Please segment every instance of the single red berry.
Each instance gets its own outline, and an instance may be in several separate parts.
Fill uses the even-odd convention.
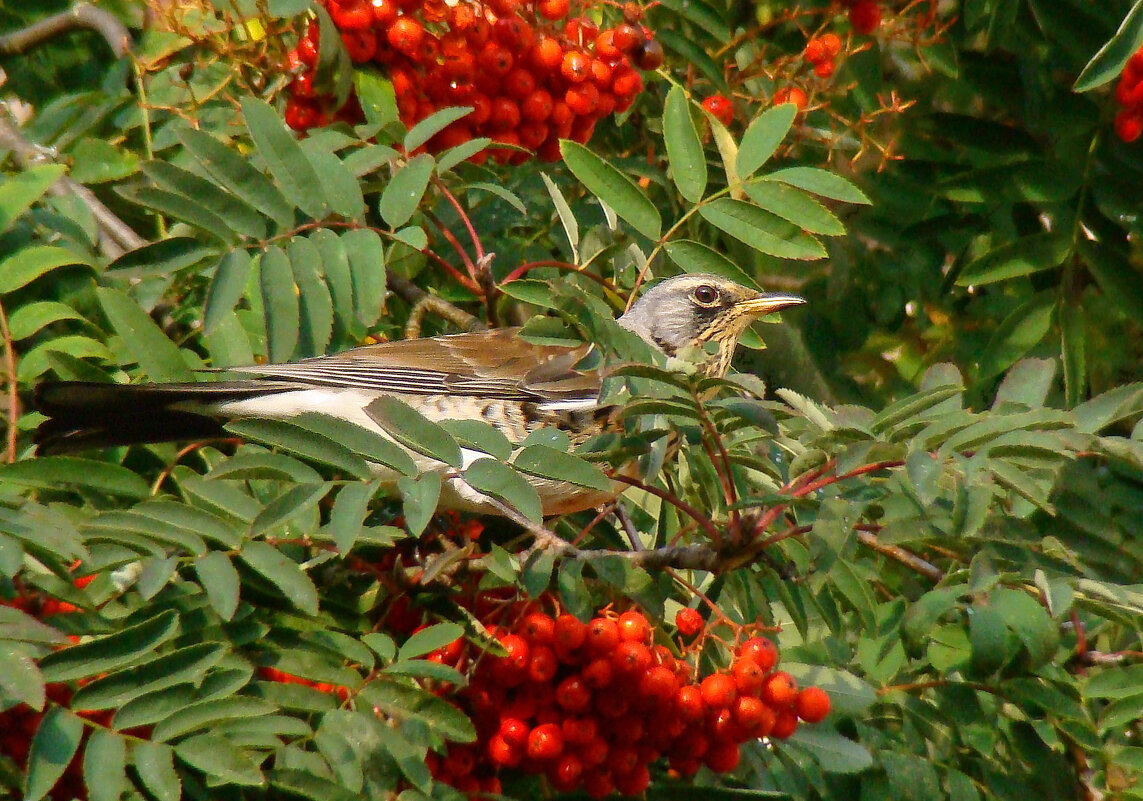
[[[620,640],[619,628],[615,622],[607,618],[598,617],[591,620],[587,627],[586,640],[588,648],[593,654],[600,655],[611,652],[618,644]],[[574,117],[567,105],[561,101],[554,103],[550,119],[557,127],[566,123],[570,127]]]
[[[340,0],[340,2],[330,2],[328,8],[331,18],[335,25],[341,32],[367,30],[373,25],[373,13],[370,4],[365,0]]]
[[[553,681],[559,666],[559,662],[553,650],[547,646],[537,644],[532,650],[528,670],[528,677],[530,681],[537,683],[547,683]]]
[[[860,0],[851,7],[848,15],[851,26],[857,34],[869,35],[880,26],[882,19],[882,13],[878,4],[872,0]]]
[[[507,48],[495,42],[488,42],[482,48],[477,57],[477,61],[479,68],[495,78],[500,78],[507,74],[512,68],[514,61],[512,54]]]
[[[556,689],[556,700],[560,707],[571,712],[580,712],[584,710],[591,704],[592,696],[589,688],[585,681],[580,676],[570,676],[562,681]]]
[[[643,643],[632,641],[623,641],[616,646],[612,654],[612,664],[614,669],[623,675],[636,676],[649,668],[652,663],[652,653]]]
[[[606,89],[610,87],[613,71],[609,65],[599,58],[591,59],[590,66],[590,76],[600,89]]]
[[[731,709],[734,723],[753,738],[767,735],[776,719],[776,715],[771,708],[758,698],[746,696],[737,699]]]
[[[561,730],[567,743],[575,745],[586,745],[596,738],[598,726],[594,717],[568,717],[561,722]]]
[[[523,121],[518,129],[518,133],[523,146],[532,150],[536,150],[545,142],[549,135],[550,131],[549,127],[546,123],[531,121]]]
[[[614,30],[610,29],[606,29],[599,34],[596,38],[593,45],[594,52],[597,57],[611,60],[619,58],[622,54],[620,50],[615,46],[614,39]]]
[[[710,708],[721,709],[729,707],[734,701],[737,696],[737,688],[733,678],[725,674],[711,674],[703,679],[700,685],[701,694],[704,701]]]
[[[769,672],[777,665],[779,658],[779,653],[776,645],[766,637],[755,637],[747,640],[738,648],[738,658],[754,661],[764,672]]]
[[[700,687],[693,685],[689,685],[678,688],[675,699],[675,706],[680,717],[687,722],[694,722],[704,718],[707,711],[707,706],[703,698]]]
[[[535,122],[544,122],[551,116],[553,109],[553,99],[549,92],[543,89],[536,89],[523,100],[520,109],[523,118]]]
[[[590,114],[595,111],[599,98],[599,91],[594,83],[586,82],[569,87],[565,93],[564,101],[575,114],[582,117]]]
[[[495,130],[513,130],[519,126],[521,118],[519,107],[514,101],[506,97],[498,97],[492,100],[491,126]],[[555,641],[559,643],[559,638],[557,633]]]
[[[815,65],[828,59],[829,57],[827,50],[821,38],[814,38],[809,40],[803,50],[802,56],[804,60],[811,64]]]
[[[642,794],[650,785],[650,775],[648,767],[644,764],[638,764],[632,771],[614,775],[615,788],[621,795],[634,796]]]
[[[705,624],[701,614],[697,610],[689,608],[684,608],[678,611],[675,618],[676,626],[680,634],[685,637],[693,637],[700,633],[703,629]]]
[[[535,34],[532,28],[521,18],[517,16],[499,18],[494,25],[492,34],[494,39],[515,52],[525,52],[532,46]]]
[[[766,674],[758,664],[751,659],[739,658],[732,665],[732,672],[739,695],[758,695],[766,679]]]
[[[639,691],[641,696],[656,705],[667,703],[675,696],[679,688],[679,683],[674,671],[667,667],[660,665],[651,668],[640,678]]]
[[[505,766],[513,766],[519,763],[524,753],[522,749],[510,746],[500,734],[495,734],[488,740],[488,756],[494,764]]]
[[[644,42],[644,37],[640,29],[629,23],[623,23],[613,28],[613,42],[615,47],[622,53],[631,53]]]
[[[772,99],[774,104],[791,103],[795,105],[798,110],[802,110],[806,107],[808,100],[804,91],[797,87],[783,87],[775,92]]]
[[[554,37],[542,35],[529,53],[529,63],[538,71],[543,73],[550,72],[560,67],[564,58],[564,49]]]
[[[535,78],[530,71],[517,66],[505,76],[502,82],[502,89],[509,96],[516,100],[522,100],[528,97],[536,88]]]
[[[425,31],[421,23],[411,17],[403,16],[396,20],[389,28],[386,35],[387,40],[394,49],[411,58],[415,57],[425,37]]]
[[[530,727],[522,719],[514,717],[503,717],[497,733],[512,748],[521,749],[525,747],[530,733]]]
[[[554,640],[557,645],[566,652],[574,651],[584,644],[588,635],[588,627],[573,615],[566,613],[559,616],[555,621]]]
[[[717,773],[726,773],[737,767],[740,757],[739,744],[732,742],[720,742],[708,750],[703,760],[707,767]]]
[[[831,703],[828,694],[822,689],[818,687],[807,687],[799,692],[795,702],[795,710],[799,718],[810,723],[817,723],[828,715],[831,707]]]
[[[779,671],[767,677],[762,690],[762,698],[770,705],[780,708],[788,708],[795,702],[798,692],[797,684],[791,675],[783,671]]]
[[[584,768],[583,762],[577,755],[565,753],[552,764],[547,773],[549,779],[557,790],[564,792],[574,789],[580,781]]]
[[[839,55],[842,49],[842,43],[840,37],[836,34],[831,32],[822,35],[820,39],[828,58],[832,59]]]
[[[581,52],[575,51],[569,51],[564,56],[561,65],[561,73],[569,82],[576,83],[586,81],[591,75],[591,59]]]
[[[820,62],[815,66],[813,71],[816,76],[822,78],[828,78],[832,76],[836,68],[836,63],[831,60]]]
[[[617,622],[621,639],[626,641],[645,642],[649,639],[651,631],[650,625],[647,619],[640,611],[630,610],[621,614]]]
[[[545,760],[557,758],[564,750],[564,739],[560,726],[552,723],[538,725],[529,734],[527,744],[527,755],[531,758],[537,760]]]
[[[570,9],[570,4],[569,0],[541,0],[537,5],[537,9],[542,17],[552,21],[556,21],[566,17]]]
[[[355,63],[362,63],[372,60],[377,50],[378,43],[376,34],[372,30],[366,29],[343,30],[340,34],[351,60]]]
[[[732,102],[722,94],[716,94],[705,98],[702,102],[702,108],[709,113],[724,125],[729,125],[733,121],[734,115],[734,108]]]

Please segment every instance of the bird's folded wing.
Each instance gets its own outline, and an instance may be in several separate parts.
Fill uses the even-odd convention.
[[[442,394],[539,401],[597,397],[600,378],[596,371],[575,369],[590,346],[574,348],[529,343],[518,337],[518,329],[497,329],[492,331],[396,341],[360,347],[343,353],[284,364],[229,368],[230,371],[319,386],[346,387],[404,394],[429,395]]]

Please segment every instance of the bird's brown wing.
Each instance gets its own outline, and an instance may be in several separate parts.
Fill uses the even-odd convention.
[[[448,394],[537,401],[557,401],[594,398],[599,392],[599,376],[595,371],[575,369],[590,346],[574,348],[530,343],[518,337],[518,329],[497,329],[492,331],[395,341],[360,347],[338,354],[282,364],[233,368],[229,371],[313,385],[343,387],[419,395]]]

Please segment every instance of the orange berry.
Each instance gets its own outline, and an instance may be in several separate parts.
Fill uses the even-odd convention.
[[[591,74],[591,60],[581,52],[571,50],[564,55],[561,65],[561,73],[569,82],[576,83],[586,81]]]
[[[725,674],[713,674],[704,678],[700,685],[700,689],[703,700],[709,707],[716,709],[723,709],[731,706],[737,696],[737,689],[734,679]]]
[[[537,9],[542,17],[549,20],[554,21],[562,19],[567,16],[570,9],[570,4],[569,0],[541,0],[537,5]]]
[[[585,82],[571,86],[566,92],[564,100],[567,105],[576,115],[583,116],[591,114],[597,107],[599,96],[599,91],[595,84],[590,82]]]
[[[821,78],[827,78],[831,77],[835,70],[836,66],[835,62],[831,60],[820,62],[815,66],[813,71],[815,75]]]
[[[717,119],[724,125],[728,125],[733,121],[734,115],[734,110],[732,102],[722,94],[716,94],[705,98],[702,102],[702,108]]]
[[[389,28],[386,36],[388,41],[393,48],[407,56],[414,57],[425,37],[425,31],[421,23],[411,17],[399,17]]]
[[[799,718],[810,723],[817,723],[828,715],[831,707],[831,703],[828,694],[819,687],[807,687],[799,692],[795,702],[795,710]]]
[[[680,634],[685,637],[693,637],[702,631],[705,625],[702,616],[697,610],[689,608],[683,608],[676,615],[675,620],[676,626]]]
[[[828,58],[834,58],[839,55],[842,49],[842,43],[840,37],[836,34],[831,32],[822,35],[820,39]]]
[[[779,671],[767,677],[762,689],[762,698],[772,706],[783,708],[789,707],[795,702],[798,692],[796,681],[787,672]]]

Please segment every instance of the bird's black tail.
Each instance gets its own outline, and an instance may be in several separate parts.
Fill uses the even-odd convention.
[[[47,382],[39,384],[34,391],[34,408],[49,417],[35,431],[34,440],[39,455],[61,454],[113,446],[165,441],[210,439],[225,436],[221,420],[211,414],[210,408],[216,404],[295,389],[295,384],[251,379],[246,381],[127,385],[123,384],[88,382]]]

